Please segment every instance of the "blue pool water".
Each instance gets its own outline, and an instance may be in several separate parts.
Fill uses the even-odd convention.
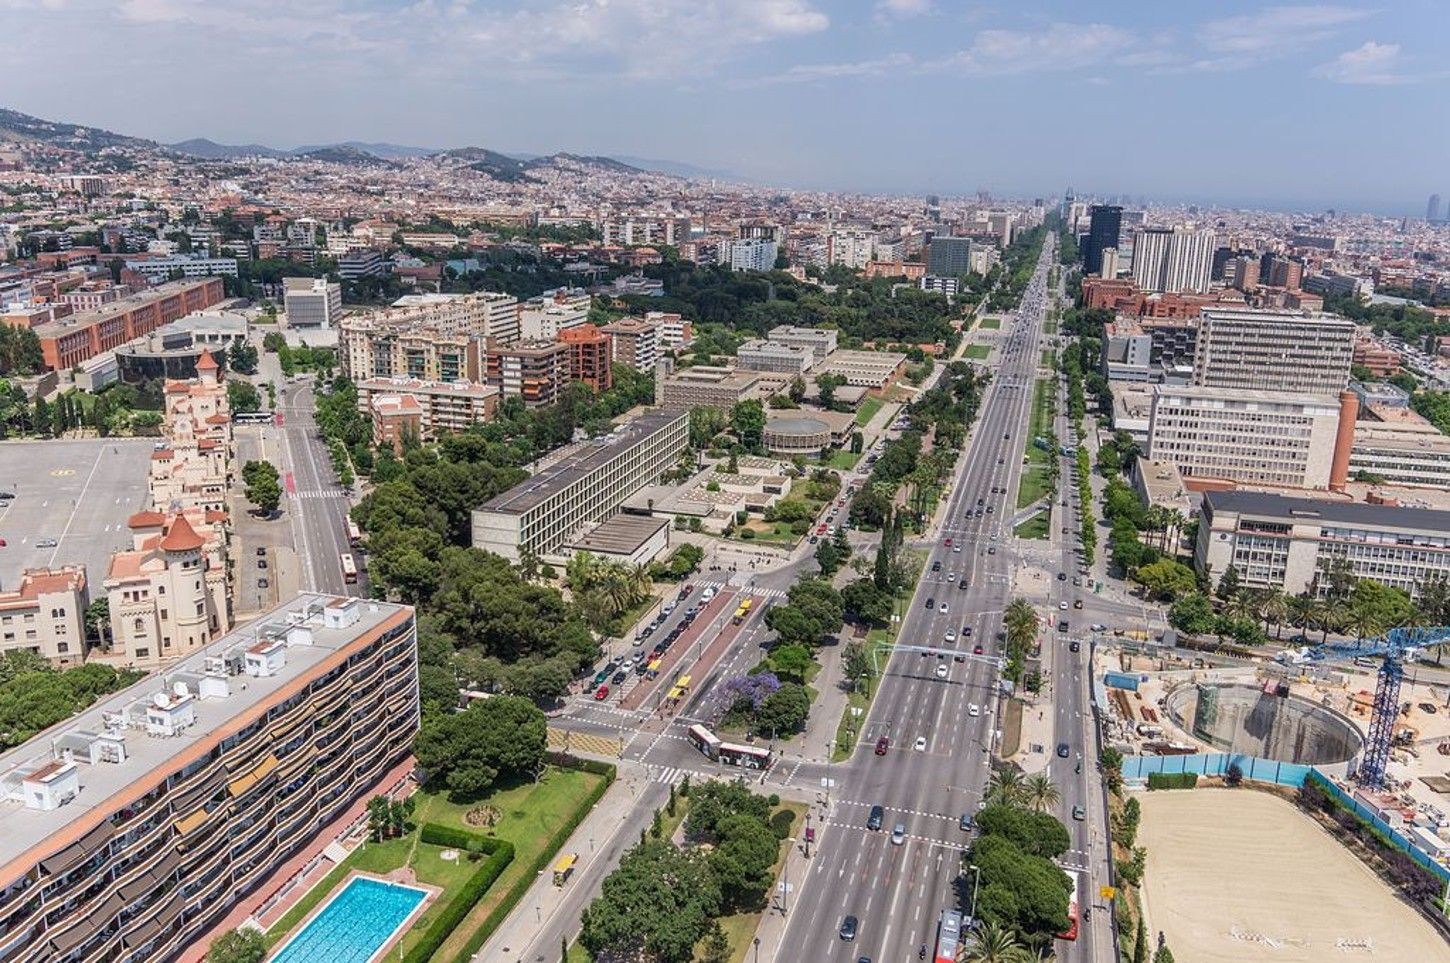
[[[367,963],[382,949],[427,895],[424,890],[363,877],[355,877],[272,958],[272,963]]]

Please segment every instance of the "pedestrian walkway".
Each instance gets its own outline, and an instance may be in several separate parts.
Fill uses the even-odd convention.
[[[577,732],[555,727],[547,727],[547,745],[551,751],[568,752],[600,757],[617,758],[621,756],[624,744],[622,739]]]

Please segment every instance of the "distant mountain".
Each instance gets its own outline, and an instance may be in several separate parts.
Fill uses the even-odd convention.
[[[299,152],[295,158],[351,166],[396,166],[391,162],[359,148],[346,145],[336,145]]]
[[[106,147],[123,146],[141,148],[154,148],[158,145],[151,141],[119,134],[100,128],[45,120],[0,107],[0,142],[18,142],[45,143],[64,148],[83,151],[97,151]]]
[[[295,148],[291,153],[302,154],[309,154],[325,148],[349,148],[369,154],[381,159],[396,160],[426,156],[436,153],[437,148],[428,148],[400,145],[384,142],[370,142],[346,141],[338,143],[317,145],[306,145]]]
[[[527,166],[538,166],[559,161],[566,161],[620,173],[644,173],[643,169],[606,156],[577,155],[565,152],[561,152],[542,158],[538,158],[527,162]]]
[[[174,151],[194,157],[212,160],[223,160],[250,157],[261,157],[280,158],[289,156],[288,152],[257,144],[233,145],[221,144],[205,138],[194,138],[186,141],[165,145]]]
[[[725,178],[734,177],[729,171],[702,167],[683,162],[619,155],[613,159],[638,169],[675,175],[680,177],[702,179],[716,177]]]
[[[533,179],[526,173],[527,163],[511,156],[489,149],[471,146],[442,151],[431,155],[434,159],[461,161],[466,168],[486,174],[496,180],[507,182],[515,182]]]

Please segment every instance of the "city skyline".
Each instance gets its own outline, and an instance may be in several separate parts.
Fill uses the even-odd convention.
[[[1430,193],[1450,189],[1450,177],[1435,170],[1448,137],[1418,120],[1430,115],[1447,78],[1421,39],[1438,35],[1450,16],[1427,0],[1399,4],[1394,12],[1352,4],[1227,4],[1208,15],[1127,2],[1085,18],[1063,3],[1039,3],[1024,11],[930,0],[756,0],[746,3],[615,0],[607,3],[421,2],[405,7],[341,0],[300,9],[267,0],[245,0],[222,10],[180,0],[56,0],[35,6],[5,0],[16,53],[7,107],[173,143],[195,137],[279,147],[353,140],[547,153],[556,150],[665,159],[780,187],[889,193],[1050,194],[1071,183],[1080,193],[1309,210],[1335,208],[1419,216]],[[1396,178],[1384,183],[1377,137],[1335,137],[1336,129],[1364,129],[1371,121],[1382,130],[1416,130],[1417,149],[1396,155]],[[69,82],[59,85],[45,63],[64,44]],[[1127,110],[1131,128],[1105,123],[1116,105]],[[926,139],[930,151],[903,150],[914,139]]]

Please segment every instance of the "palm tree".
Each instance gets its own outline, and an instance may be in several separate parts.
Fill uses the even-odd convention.
[[[1369,605],[1351,605],[1344,612],[1343,628],[1361,640],[1378,636],[1383,629],[1382,621],[1377,613]]]
[[[1251,589],[1241,589],[1227,599],[1224,606],[1224,613],[1235,620],[1257,618],[1257,609],[1256,600]]]
[[[1307,633],[1309,626],[1313,621],[1316,602],[1314,598],[1306,593],[1302,593],[1286,599],[1288,618],[1291,624],[1297,627],[1303,632]]]
[[[1019,942],[1011,930],[994,923],[984,923],[972,938],[969,946],[965,946],[963,960],[967,963],[1022,963],[1027,959],[1025,947]]]
[[[1023,797],[1025,786],[1022,772],[1014,767],[995,770],[989,780],[985,798],[988,803],[1012,806],[1019,805]]]
[[[1059,789],[1051,780],[1046,772],[1030,775],[1025,781],[1022,788],[1022,799],[1030,808],[1038,812],[1044,812],[1057,804],[1061,797]]]
[[[1266,632],[1271,621],[1276,626],[1275,639],[1282,639],[1282,624],[1289,612],[1289,601],[1283,592],[1277,589],[1271,589],[1264,592],[1260,599],[1260,616],[1264,619]]]

